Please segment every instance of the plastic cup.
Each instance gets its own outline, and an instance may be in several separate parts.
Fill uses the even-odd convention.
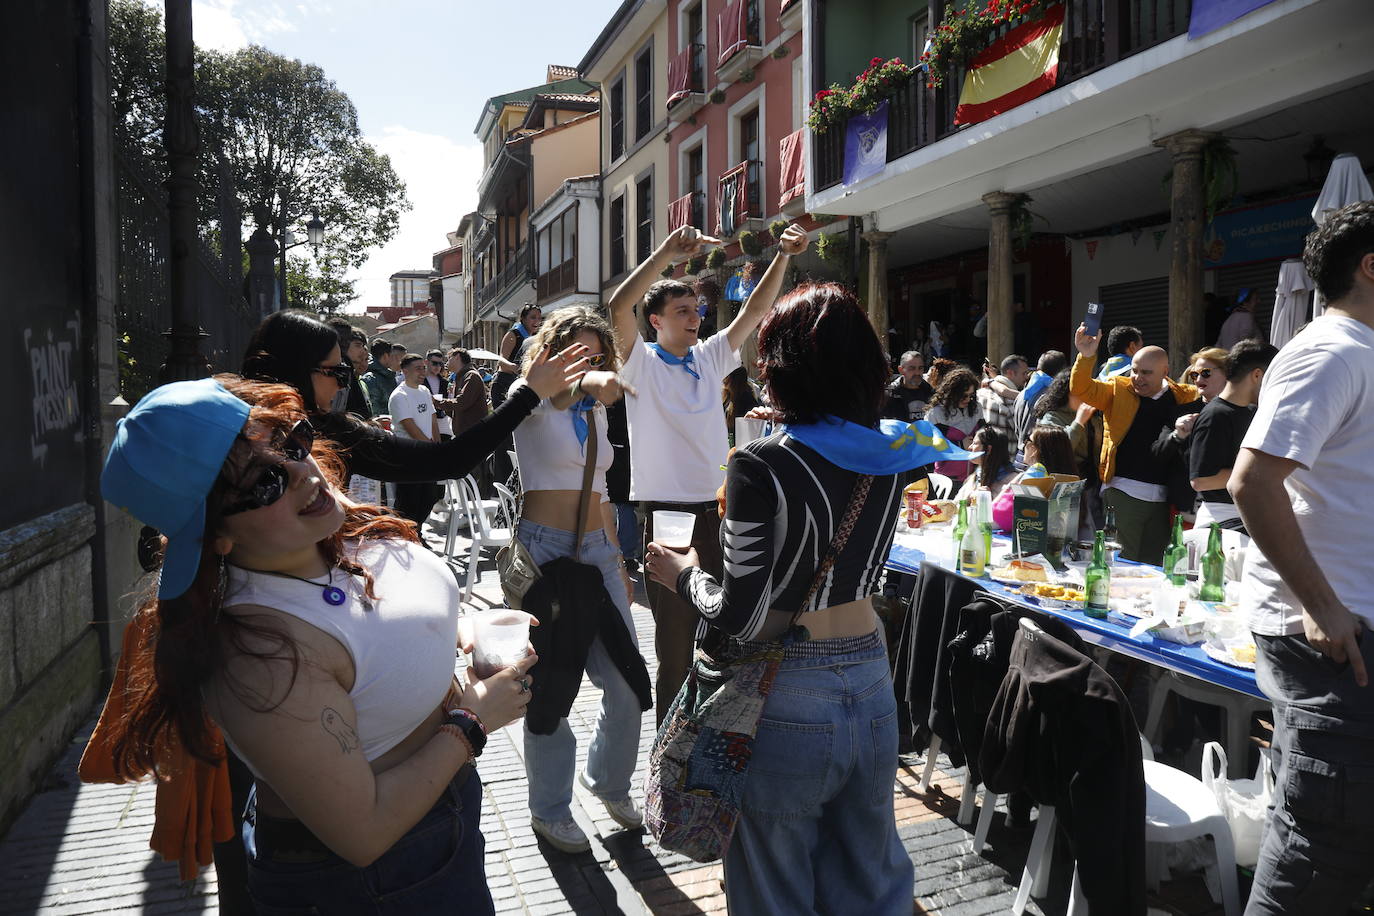
[[[667,510],[656,510],[652,513],[653,533],[653,540],[662,546],[682,552],[690,549],[696,516],[690,513]]]
[[[529,633],[531,616],[525,612],[508,609],[496,609],[473,616],[474,628],[473,669],[478,679],[484,679],[523,660],[528,653]]]
[[[735,443],[737,447],[763,437],[767,434],[772,421],[757,418],[737,417],[735,421]]]

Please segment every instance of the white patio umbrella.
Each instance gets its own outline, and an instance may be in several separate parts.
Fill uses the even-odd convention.
[[[1312,296],[1314,287],[1300,259],[1288,259],[1283,262],[1280,269],[1270,329],[1270,341],[1276,347],[1282,348],[1309,319]]]
[[[1313,207],[1312,219],[1320,227],[1330,213],[1352,203],[1374,199],[1374,193],[1357,156],[1350,153],[1341,153],[1334,158],[1322,189]],[[1320,293],[1315,293],[1313,303],[1313,318],[1321,315],[1324,310],[1324,300]]]
[[[468,351],[470,358],[474,360],[499,360],[501,357],[497,353],[481,348],[470,348]]]
[[[1334,157],[1322,190],[1313,206],[1312,217],[1318,226],[1322,225],[1330,212],[1359,201],[1374,200],[1374,193],[1357,156],[1350,153],[1343,153]]]

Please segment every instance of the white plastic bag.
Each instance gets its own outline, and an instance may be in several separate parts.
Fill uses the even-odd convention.
[[[1256,775],[1250,778],[1228,780],[1225,776],[1228,766],[1227,756],[1223,747],[1217,742],[1209,742],[1204,746],[1201,768],[1201,778],[1205,786],[1214,793],[1218,805],[1231,828],[1237,866],[1254,867],[1257,862],[1261,839],[1273,791],[1273,774],[1268,754],[1262,752]]]

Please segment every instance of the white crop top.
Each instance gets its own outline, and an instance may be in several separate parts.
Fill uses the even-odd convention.
[[[255,605],[276,609],[299,619],[336,638],[352,656],[355,673],[350,695],[357,714],[356,729],[365,759],[371,761],[397,745],[442,703],[454,676],[460,599],[457,583],[444,562],[422,546],[395,538],[348,543],[355,559],[374,574],[376,599],[368,611],[364,605],[363,579],[334,569],[333,582],[349,596],[343,604],[334,607],[322,600],[322,585],[229,566],[229,582],[224,606]]]
[[[516,427],[514,433],[521,483],[524,490],[581,490],[586,460],[585,453],[577,438],[570,409],[558,410],[546,398],[536,410]],[[607,436],[607,416],[604,406],[598,403],[593,409],[598,446],[591,490],[604,496],[606,492],[605,473],[613,462],[613,451]]]

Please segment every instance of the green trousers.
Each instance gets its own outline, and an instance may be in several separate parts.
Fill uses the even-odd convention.
[[[1171,535],[1168,502],[1150,502],[1134,498],[1119,490],[1109,486],[1102,490],[1104,507],[1115,510],[1122,558],[1158,566],[1162,564],[1163,556]]]

